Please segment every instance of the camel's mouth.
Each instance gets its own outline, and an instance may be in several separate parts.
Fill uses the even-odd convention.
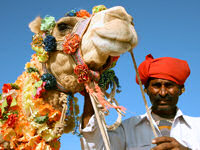
[[[131,49],[132,48],[132,44],[131,46],[130,42],[126,42],[123,40],[115,38],[107,37],[102,37],[97,34],[92,38],[93,43],[95,46],[97,48],[103,52],[105,55],[107,51],[110,54],[108,55],[114,56],[118,56],[122,53],[126,52],[126,51]]]
[[[134,39],[137,38],[137,35],[135,35],[134,28],[132,25],[123,20],[113,20],[113,21],[106,23],[105,24],[103,27],[97,28],[94,31],[92,40],[95,46],[103,52],[105,53],[108,52],[112,55],[115,56],[125,52],[128,50],[130,50],[136,45],[135,41],[138,41]]]

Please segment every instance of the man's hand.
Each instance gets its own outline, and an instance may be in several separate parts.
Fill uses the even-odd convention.
[[[178,142],[175,138],[169,137],[160,137],[156,138],[152,140],[152,144],[156,144],[158,145],[151,149],[154,150],[189,150],[189,148],[185,147]]]

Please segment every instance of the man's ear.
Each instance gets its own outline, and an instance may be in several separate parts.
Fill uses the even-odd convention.
[[[29,27],[32,32],[34,33],[38,33],[42,30],[40,30],[41,22],[42,18],[39,16],[37,17],[33,20],[33,21],[29,23]]]
[[[180,94],[178,95],[180,95],[185,92],[185,87],[182,87],[180,90]]]
[[[144,90],[144,91],[148,96],[149,94],[148,89],[145,87]]]

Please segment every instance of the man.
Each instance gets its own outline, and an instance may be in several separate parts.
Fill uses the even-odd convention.
[[[178,100],[179,96],[184,92],[184,84],[186,80],[190,73],[189,67],[186,61],[174,58],[169,57],[165,57],[154,59],[151,55],[147,55],[146,60],[142,62],[138,69],[141,79],[142,83],[145,87],[145,90],[149,97],[152,105],[151,109],[151,114],[156,131],[159,137],[157,138],[154,137],[152,130],[150,126],[149,120],[146,114],[140,116],[132,117],[126,120],[114,131],[108,131],[109,136],[112,150],[147,150],[151,149],[156,150],[186,150],[190,149],[195,150],[200,150],[200,131],[199,127],[200,123],[200,118],[196,118],[187,116],[182,113],[180,109],[176,107]],[[101,135],[97,124],[89,97],[86,94],[85,101],[84,112],[82,118],[82,125],[81,130],[83,137],[81,140],[82,149],[87,150],[100,150],[105,149]],[[136,77],[136,81],[138,84],[138,80]]]

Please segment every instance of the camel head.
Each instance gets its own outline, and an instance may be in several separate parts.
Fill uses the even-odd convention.
[[[78,23],[87,19],[89,20],[85,27],[81,27],[84,31],[80,35],[80,40],[79,47],[82,59],[89,69],[95,71],[101,71],[111,57],[115,56],[119,56],[123,53],[128,51],[135,47],[137,43],[137,35],[132,22],[133,18],[127,13],[123,7],[119,6],[101,11],[90,16],[86,11],[84,16],[79,15],[73,16],[66,16],[58,20],[52,28],[51,31],[51,35],[55,37],[57,44],[56,51],[48,53],[48,59],[46,62],[47,69],[56,77],[57,82],[61,84],[66,90],[73,93],[80,92],[85,87],[79,82],[77,82],[77,76],[74,72],[77,63],[70,54],[63,52],[62,46],[65,41],[66,43],[66,36],[74,31]],[[32,32],[41,33],[43,21],[40,17],[37,17],[29,26]],[[83,24],[79,26],[84,26]]]

